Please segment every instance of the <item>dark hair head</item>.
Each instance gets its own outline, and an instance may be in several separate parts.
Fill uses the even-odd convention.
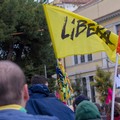
[[[84,100],[88,100],[89,102],[89,98],[86,96],[82,94],[77,97],[75,99],[73,103],[73,107],[75,111],[76,107],[77,105],[78,107],[78,104],[82,102]]]
[[[23,72],[20,67],[16,64],[12,62],[8,61],[0,61],[0,106],[10,104],[21,104],[22,96],[22,90],[25,83],[25,77]]]
[[[77,105],[84,100],[88,100],[89,101],[88,97],[84,95],[79,95],[75,100],[75,104]]]
[[[45,85],[48,81],[49,80],[42,75],[36,75],[38,74],[34,75],[31,79],[31,84],[44,84]]]

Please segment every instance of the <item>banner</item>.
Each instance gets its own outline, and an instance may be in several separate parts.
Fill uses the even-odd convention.
[[[45,4],[46,5],[43,5],[45,13],[46,18],[47,20],[48,26],[50,33],[54,50],[57,59],[58,58],[62,58],[67,56],[89,54],[102,51],[106,52],[108,56],[111,61],[115,62],[116,51],[118,40],[118,35],[117,35],[113,33],[109,30],[100,25],[94,21],[85,17],[79,15],[64,9],[59,7]]]
[[[71,84],[66,72],[65,71],[65,70],[61,62],[58,62],[58,64],[56,70],[57,75],[58,79],[57,78],[58,87],[58,91],[60,96],[59,97],[60,100],[64,102],[65,102],[70,99],[72,99],[72,96],[71,95],[73,94],[73,90],[71,86]]]

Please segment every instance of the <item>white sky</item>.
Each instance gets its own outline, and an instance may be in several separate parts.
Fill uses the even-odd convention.
[[[55,1],[53,0],[49,0],[49,2]],[[38,0],[33,0],[36,1]]]
[[[49,0],[49,2],[55,1],[53,0]]]

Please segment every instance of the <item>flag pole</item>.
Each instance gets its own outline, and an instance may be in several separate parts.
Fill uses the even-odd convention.
[[[115,99],[115,95],[116,81],[117,72],[118,64],[118,56],[119,58],[118,53],[116,53],[116,59],[115,70],[114,77],[113,90],[112,99],[112,103],[111,116],[111,120],[114,120],[114,107]]]
[[[47,78],[47,74],[46,65],[44,65],[44,66],[45,78]]]

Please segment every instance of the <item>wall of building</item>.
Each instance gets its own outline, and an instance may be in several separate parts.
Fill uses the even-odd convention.
[[[65,59],[65,63],[66,71],[70,79],[71,79],[73,83],[76,78],[81,78],[85,77],[87,82],[87,87],[88,97],[90,97],[92,99],[90,84],[90,76],[94,76],[96,72],[96,66],[98,66],[108,71],[108,70],[112,72],[111,80],[112,78],[114,81],[114,69],[115,63],[112,63],[108,58],[104,52],[98,52],[100,53],[96,53],[92,54],[93,58],[93,60],[89,62],[81,63],[75,65],[73,56],[66,57]],[[119,5],[120,4],[120,0],[112,1],[114,0],[99,0],[99,2],[95,3],[93,3],[90,5],[80,8],[79,8],[74,12],[76,13],[84,16],[89,18],[93,20],[98,20],[102,18],[100,17],[104,17],[116,11],[120,10]],[[120,23],[120,17],[119,15],[117,16],[112,16],[108,18],[110,19],[106,19],[98,23],[101,24],[103,26],[116,34],[116,30],[115,25]],[[99,102],[99,99],[97,98],[96,101],[97,102]],[[95,97],[96,97],[98,96],[97,91]],[[113,7],[114,6],[116,7]]]
[[[119,3],[120,5],[120,0],[114,0],[116,1],[112,0],[100,0],[96,3],[93,3],[85,7],[79,8],[75,11],[74,12],[78,14],[82,15],[91,19],[97,19],[101,17],[109,14],[120,9]]]

